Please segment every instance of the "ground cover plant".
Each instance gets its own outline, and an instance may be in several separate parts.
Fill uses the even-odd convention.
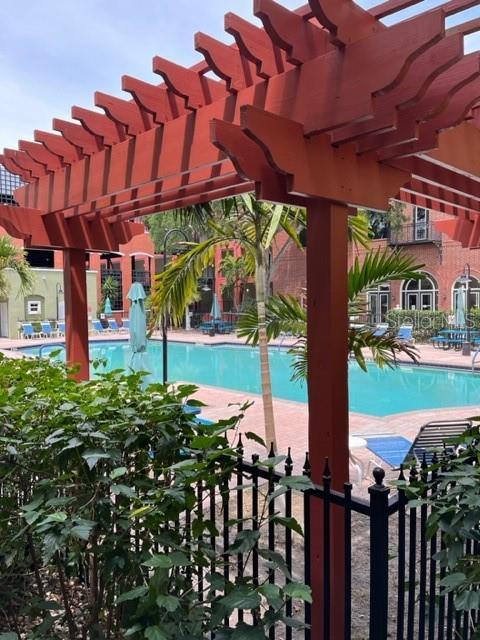
[[[298,623],[286,617],[286,602],[311,599],[309,588],[292,580],[281,553],[263,547],[262,528],[279,515],[263,507],[257,530],[249,516],[235,521],[226,554],[215,541],[224,536],[217,519],[208,516],[205,501],[214,489],[221,498],[217,508],[222,510],[222,496],[237,491],[238,474],[233,472],[239,453],[232,437],[246,407],[239,407],[238,416],[209,426],[201,425],[182,408],[196,389],[189,385],[166,388],[159,384],[143,389],[142,374],[113,371],[81,385],[68,377],[64,366],[42,360],[0,359],[0,639],[115,639],[124,638],[156,640],[208,638],[240,640],[267,638],[269,628],[278,622],[294,625]],[[284,576],[276,585],[264,580],[255,581],[250,574],[248,559],[254,549],[267,567]],[[240,576],[227,570],[243,556],[246,560]],[[308,488],[308,479],[291,477],[286,482]],[[299,530],[296,520],[282,518],[282,526]],[[266,462],[273,466],[282,460],[274,458]],[[247,480],[242,480],[240,489],[248,488]]]

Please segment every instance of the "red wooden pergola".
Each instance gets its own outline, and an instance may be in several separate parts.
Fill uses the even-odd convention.
[[[348,479],[347,302],[347,216],[358,206],[384,210],[391,197],[444,211],[453,217],[437,226],[467,247],[480,247],[480,55],[464,55],[463,37],[480,29],[480,18],[446,30],[445,18],[480,4],[478,0],[449,0],[439,7],[387,27],[381,21],[420,0],[388,0],[367,11],[351,0],[314,0],[292,12],[273,0],[254,0],[254,14],[262,21],[263,29],[229,12],[225,17],[225,29],[235,41],[228,45],[200,32],[195,35],[195,47],[205,60],[189,69],[157,56],[153,60],[153,71],[163,77],[163,84],[151,84],[125,75],[121,88],[131,95],[127,100],[96,92],[93,103],[104,112],[73,106],[72,122],[53,119],[54,132],[34,131],[34,142],[21,140],[17,150],[5,149],[0,163],[28,183],[14,194],[19,207],[0,207],[0,223],[13,236],[23,238],[27,246],[63,249],[65,257],[65,289],[68,361],[81,363],[80,377],[88,377],[88,344],[85,251],[113,251],[143,228],[133,220],[149,214],[254,190],[260,199],[305,206],[308,212],[309,447],[314,480],[320,482],[324,458],[329,456],[335,487]],[[313,585],[317,594],[322,591],[314,572]],[[341,593],[342,572],[337,566],[338,584]]]

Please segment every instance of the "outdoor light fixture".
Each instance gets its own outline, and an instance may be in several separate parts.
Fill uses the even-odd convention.
[[[206,292],[207,292],[211,291],[211,287],[208,286],[208,284],[205,284],[202,288],[201,286],[201,291]]]

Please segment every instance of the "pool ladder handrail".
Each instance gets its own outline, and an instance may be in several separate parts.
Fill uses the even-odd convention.
[[[480,353],[480,349],[478,349],[473,352],[472,363],[472,373],[476,372],[475,371],[475,362]]]
[[[42,353],[44,348],[49,347],[60,347],[66,350],[65,344],[60,342],[58,343],[47,343],[40,346],[39,351],[39,357],[42,357]]]

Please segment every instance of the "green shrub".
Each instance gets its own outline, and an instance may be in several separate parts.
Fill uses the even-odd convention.
[[[0,365],[0,631],[10,635],[26,622],[29,629],[22,638],[112,639],[200,640],[215,632],[217,638],[233,637],[223,621],[231,616],[239,638],[267,637],[270,626],[285,618],[285,602],[290,598],[311,599],[308,587],[284,581],[284,586],[254,583],[246,563],[243,577],[227,579],[223,566],[231,563],[233,577],[239,552],[248,557],[255,546],[271,567],[286,572],[284,557],[263,547],[262,532],[274,516],[260,504],[260,531],[255,531],[250,517],[240,521],[244,531],[235,521],[229,551],[223,556],[212,542],[221,532],[203,505],[212,490],[224,500],[235,489],[237,449],[229,445],[227,437],[243,415],[243,406],[236,417],[207,426],[199,424],[181,406],[197,388],[184,384],[175,389],[157,384],[142,390],[142,374],[115,371],[79,385],[67,376],[63,366],[37,359],[0,360]],[[291,518],[281,524],[298,531],[299,525]],[[198,580],[203,571],[203,593],[198,594]],[[246,609],[245,622],[239,622],[239,609]],[[309,479],[299,478],[302,487],[308,487]],[[282,460],[272,459],[272,466]]]
[[[442,311],[412,310],[403,310],[395,309],[389,311],[386,316],[386,320],[391,328],[398,329],[401,325],[408,324],[413,325],[413,335],[416,340],[420,342],[426,342],[430,338],[438,333],[438,331],[447,326],[447,313]]]

